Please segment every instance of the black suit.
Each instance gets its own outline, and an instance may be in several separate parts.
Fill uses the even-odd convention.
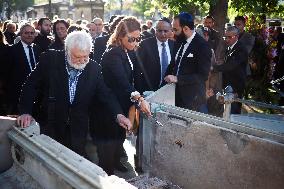
[[[66,69],[65,56],[64,51],[48,51],[40,56],[40,62],[36,68],[28,78],[23,88],[19,106],[21,114],[31,114],[33,106],[33,100],[38,92],[43,95],[39,120],[37,120],[40,124],[41,132],[51,137],[80,154],[85,156],[85,152],[84,148],[86,143],[86,139],[88,128],[89,109],[92,102],[97,101],[101,102],[105,106],[106,106],[113,117],[110,117],[113,119],[116,114],[122,113],[121,109],[114,97],[104,83],[100,66],[92,61],[90,61],[83,71],[78,80],[76,92],[74,100],[71,105],[69,101],[68,74]],[[55,96],[51,99],[49,95]],[[52,86],[53,90],[49,87]]]
[[[14,45],[9,48],[9,60],[7,63],[10,65],[7,65],[9,75],[8,86],[9,107],[9,111],[8,113],[12,114],[16,114],[18,113],[17,108],[18,99],[20,94],[21,88],[27,76],[31,73],[31,69],[29,65],[28,59],[25,53],[24,48],[20,40],[18,43]],[[35,44],[33,47],[33,50],[35,59],[35,63],[38,62],[40,50],[39,49]]]
[[[211,64],[211,54],[212,56],[211,50],[208,44],[201,36],[196,33],[195,37],[192,40],[181,59],[179,68],[179,72],[177,76],[178,81],[176,85],[176,106],[177,106],[197,111],[201,111],[204,112],[203,107],[206,103],[205,86],[205,82],[208,78],[208,76]],[[173,58],[170,65],[168,70],[168,74],[175,75],[177,74],[178,62]]]
[[[162,77],[163,80],[164,76],[161,77],[161,64],[159,52],[158,50],[157,39],[156,37],[152,37],[142,41],[139,46],[138,53],[139,66],[137,68],[139,69],[138,74],[135,75],[135,85],[139,92],[150,91],[155,91],[159,89],[160,87],[161,79]],[[173,50],[174,42],[170,40],[168,40],[168,44],[169,46],[170,52],[169,56],[173,55]]]
[[[134,73],[129,62],[125,51],[120,47],[108,47],[102,58],[101,64],[102,66],[103,75],[106,83],[108,87],[110,87],[120,103],[124,113],[125,113],[126,116],[128,113],[129,108],[132,104],[130,100],[131,92],[132,92],[136,91],[133,84],[134,77]],[[130,58],[133,64],[134,67],[136,64],[135,56],[133,55],[133,51],[129,51],[131,52],[128,52]]]
[[[0,58],[1,56],[0,65],[1,69],[0,70],[0,115],[5,116],[7,112],[7,84],[9,73],[8,74],[7,69],[8,53],[8,45],[3,44],[5,43],[0,43]]]
[[[246,48],[242,43],[238,41],[232,49],[226,52],[224,64],[220,65],[214,65],[214,69],[218,71],[222,72],[223,78],[223,88],[224,88],[229,85],[233,88],[234,93],[237,93],[239,98],[242,98],[243,93],[245,88],[246,78],[246,68],[248,60],[248,53]],[[241,113],[241,104],[239,103],[232,103],[232,106],[231,113]]]
[[[111,35],[104,35],[106,36],[99,37],[95,39],[94,46],[94,55],[93,59],[98,63],[99,63],[100,65],[101,61],[102,56],[106,49],[107,45],[107,41],[109,40],[110,36]]]
[[[124,115],[128,115],[129,108],[133,104],[130,100],[131,92],[134,92],[135,90],[133,86],[133,72],[130,64],[129,64],[127,56],[124,50],[120,47],[108,47],[103,55],[101,63],[102,66],[102,70],[106,85],[110,88],[117,99],[122,108]],[[103,167],[105,171],[109,174],[113,174],[114,166],[120,164],[121,151],[123,147],[123,143],[125,139],[126,135],[125,130],[118,126],[113,120],[109,119],[109,114],[106,109],[102,105],[102,111],[98,112],[99,116],[102,118],[100,128],[96,130],[95,136],[97,140],[97,145],[99,154],[99,165]],[[107,130],[112,136],[112,138],[104,134],[103,134],[102,130]],[[134,64],[134,56],[133,52],[129,52],[129,56]]]
[[[52,41],[47,35],[42,35],[41,33],[39,34],[38,35],[34,40],[34,43],[38,45],[36,46],[39,46],[40,50],[40,52],[43,52],[47,50]]]

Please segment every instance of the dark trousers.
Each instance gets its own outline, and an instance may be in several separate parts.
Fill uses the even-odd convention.
[[[119,140],[96,140],[97,149],[99,161],[98,165],[109,175],[113,175],[114,173],[114,169],[116,164],[118,164],[120,160],[120,153],[121,141]]]
[[[231,114],[241,114],[241,111],[242,103],[237,102],[233,102],[231,105]]]

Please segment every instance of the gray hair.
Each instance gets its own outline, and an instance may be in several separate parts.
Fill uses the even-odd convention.
[[[93,45],[91,36],[85,31],[74,31],[67,35],[67,36],[65,40],[65,51],[69,53],[70,49],[76,47],[83,51],[90,51],[91,53],[92,47]]]
[[[226,30],[226,32],[234,33],[236,35],[240,34],[239,33],[239,29],[235,26],[228,26]]]

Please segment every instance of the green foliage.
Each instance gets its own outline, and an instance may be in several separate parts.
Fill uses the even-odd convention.
[[[235,15],[257,15],[264,14],[268,17],[273,18],[283,18],[284,16],[284,6],[279,4],[278,5],[279,0],[252,0],[248,1],[242,0],[232,0],[230,1],[229,12],[229,16],[232,20],[233,19]]]
[[[201,12],[201,14],[206,14],[204,13],[208,11],[208,4],[212,1],[208,0],[186,0],[182,1],[178,0],[162,0],[162,2],[166,3],[171,10],[171,11],[173,14],[177,14],[182,11],[190,12],[190,13],[194,14],[197,9],[198,11],[198,8]],[[213,1],[215,2],[217,0],[212,0],[213,3]]]
[[[150,15],[149,10],[150,10],[152,6],[151,5],[151,1],[149,0],[136,0],[134,3],[133,10],[139,14],[142,18],[150,18]],[[148,15],[147,13],[148,10]]]
[[[244,0],[231,0],[231,4],[232,8],[237,9],[239,13],[244,14],[252,13],[257,14],[266,13],[271,13],[276,11],[276,8],[278,4],[278,0],[252,0],[248,1]]]
[[[274,17],[283,18],[284,16],[284,5],[280,5],[278,4],[278,0],[230,0],[229,3],[229,8],[231,13],[235,12],[234,13],[242,15],[254,14],[258,15],[259,14],[266,14],[267,16]],[[177,0],[162,0],[162,2],[167,3],[172,12],[172,13],[176,14],[182,11],[186,11],[189,12],[190,8],[191,7],[195,6],[200,9],[201,9],[203,14],[208,13],[208,8],[206,8],[206,4],[212,7],[215,7],[218,2],[219,4],[219,0],[183,0],[185,1]],[[231,16],[234,18],[235,14]]]
[[[255,44],[250,57],[249,62],[251,66],[252,74],[247,83],[245,91],[245,98],[263,102],[268,103],[277,104],[279,97],[271,88],[272,87],[270,83],[271,79],[272,79],[273,69],[272,70],[274,58],[271,54],[271,50],[276,47],[276,41],[267,33],[267,29],[264,24],[263,18],[263,14],[259,16],[250,16],[247,25],[247,29],[250,33],[256,37]],[[265,109],[266,113],[272,113],[272,110]]]

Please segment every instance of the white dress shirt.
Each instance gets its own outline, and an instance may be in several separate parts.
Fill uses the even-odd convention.
[[[187,38],[186,43],[184,46],[182,56],[181,54],[181,59],[179,60],[181,60],[183,56],[189,45],[195,36],[196,34],[196,32],[194,31],[191,37]],[[178,55],[181,48],[182,47],[180,47],[176,54],[175,59],[176,61],[178,56]]]
[[[160,73],[162,73],[162,47],[163,49],[162,43],[164,42],[159,41],[158,38],[156,38],[157,42],[158,50],[159,54],[160,66]],[[166,53],[167,51],[168,65],[169,65],[171,60],[171,56],[170,49],[168,44],[168,40],[163,43],[165,43]],[[163,81],[163,77],[161,74],[161,82]]]
[[[26,56],[28,61],[31,72],[33,70],[30,60],[29,51],[28,44],[24,43],[21,39],[21,42],[23,46],[25,53]],[[34,61],[35,65],[36,64],[36,60],[34,55],[33,44],[34,46],[33,42],[30,46],[32,46],[32,50],[33,56],[32,54]]]

